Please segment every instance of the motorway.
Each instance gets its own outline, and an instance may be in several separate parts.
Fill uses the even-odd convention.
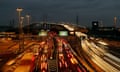
[[[23,51],[19,53],[19,41],[15,40],[11,40],[9,41],[5,40],[1,40],[0,43],[1,50],[0,53],[0,72],[120,72],[120,59],[116,55],[112,54],[108,44],[102,41],[99,41],[81,36],[74,35],[70,36],[59,36],[56,34],[52,32],[51,32],[47,35],[49,36],[41,36],[38,40],[37,38],[33,40],[34,39],[28,39],[24,40],[24,45],[22,46],[25,48],[21,50]],[[117,53],[113,51],[111,51],[114,53]],[[79,34],[78,32],[77,34]],[[119,55],[118,53],[117,55]]]

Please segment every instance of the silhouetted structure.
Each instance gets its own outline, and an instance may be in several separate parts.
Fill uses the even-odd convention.
[[[103,27],[99,26],[99,22],[97,21],[93,21],[92,24],[92,28],[93,29],[89,30],[88,34],[95,37],[100,37],[107,38],[120,40],[120,29],[117,28],[113,26],[107,27]]]
[[[79,22],[79,16],[77,14],[76,19],[76,23],[78,26]]]
[[[93,30],[97,30],[99,26],[99,22],[97,21],[93,21],[92,24],[92,28]]]

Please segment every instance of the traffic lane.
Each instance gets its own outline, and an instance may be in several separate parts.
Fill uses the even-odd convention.
[[[97,53],[91,50],[93,49],[90,49],[91,53],[88,52],[90,51],[86,52],[89,53],[89,57],[90,56],[92,61],[95,63],[101,68],[105,71],[111,71],[115,72],[116,71],[120,71],[118,70],[107,62],[107,61],[104,60],[102,56],[101,58],[100,56],[96,54]],[[86,40],[84,44],[86,44],[88,46],[87,49],[94,47],[88,42]],[[104,63],[104,64],[103,65],[103,63]],[[107,65],[108,65],[108,66],[107,67]]]
[[[99,52],[100,50],[101,54],[102,52],[103,54],[102,58],[108,62],[109,63],[113,65],[118,68],[120,67],[118,64],[120,63],[120,59],[116,56],[112,54],[111,54],[109,50],[105,51],[104,48],[102,48],[98,46],[94,43],[92,41],[91,45],[93,45],[93,47],[97,48]],[[103,47],[104,47],[104,46],[103,45]],[[108,47],[108,49],[109,49],[109,48]]]
[[[67,50],[66,56],[67,55],[67,59],[69,59],[69,62],[68,63],[70,63],[70,66],[72,64],[72,65],[76,65],[72,67],[76,67],[74,69],[76,69],[79,72],[79,71],[86,72],[87,71],[86,68],[83,66],[83,64],[79,61],[79,59],[71,52]],[[76,68],[77,68],[77,69]]]
[[[112,54],[120,58],[120,48],[118,47],[113,46],[111,45],[106,46],[108,47],[108,51]]]
[[[2,67],[4,67],[4,65],[10,60],[15,58],[16,56],[20,54],[14,54],[14,51],[16,51],[16,49],[20,48],[18,47],[18,44],[17,45],[13,45],[11,48],[9,48],[10,51],[9,52],[7,52],[1,55],[2,56],[2,58],[0,58],[1,59],[0,65],[2,70]],[[26,44],[25,44],[25,51],[28,51],[28,52],[32,50],[29,50],[27,48],[30,48],[30,46],[32,46],[35,42],[30,42],[28,41],[28,42],[26,42]],[[15,50],[13,51],[13,50]],[[6,67],[7,67],[7,66]]]
[[[102,69],[101,69],[94,63],[93,63],[87,55],[85,51],[84,53],[84,50],[89,52],[90,54],[89,50],[86,49],[86,47],[83,47],[87,45],[84,45],[83,41],[79,41],[79,42],[74,43],[78,45],[75,46],[70,43],[72,47],[74,47],[75,52],[76,50],[77,56],[76,56],[82,64],[84,67],[85,65],[85,68],[89,71],[97,71],[95,70],[99,71],[102,71]],[[79,44],[80,43],[82,44]],[[82,48],[83,48],[83,49],[82,50]]]
[[[86,72],[88,70],[84,67],[86,66],[82,66],[85,65],[82,63],[85,63],[78,60],[80,59],[77,54],[73,49],[72,47],[71,49],[71,47],[67,40],[65,39],[63,39],[63,43],[64,47],[63,45],[64,48],[63,48],[65,52],[65,54],[66,54],[68,58],[66,59],[69,59],[69,57],[72,63],[75,63],[79,65],[79,66],[78,70],[79,68],[83,71]]]
[[[120,58],[120,49],[118,44],[115,44],[119,42],[116,41],[111,41],[113,42],[109,41],[110,42],[107,41],[106,43],[106,39],[104,42],[104,40],[96,41],[97,40],[93,41],[96,45],[104,49],[105,49],[112,54]]]
[[[38,64],[37,67],[36,67],[38,71],[40,71],[40,72],[47,72],[48,71],[48,63],[47,63],[48,58],[50,58],[51,50],[50,50],[51,48],[48,45],[49,43],[48,43],[48,40],[46,40],[39,43],[40,45],[39,55],[37,56],[38,58],[37,58],[37,63],[36,64]],[[49,50],[48,49],[49,49]]]
[[[27,52],[27,54],[26,52],[20,60],[19,59],[20,63],[19,64],[14,71],[15,72],[22,72],[20,71],[25,72],[30,72],[34,70],[35,62],[35,57],[33,52]]]
[[[86,72],[86,70],[82,67],[80,67],[78,62],[76,58],[74,58],[72,54],[66,54],[68,56],[64,56],[66,55],[64,54],[59,54],[59,61],[58,59],[59,63],[58,66],[59,64],[59,72],[66,72],[67,70],[67,72],[71,71],[74,72],[72,71],[81,72]]]
[[[47,65],[47,61],[48,57],[47,59],[47,54],[44,54],[43,52],[37,56],[37,60],[36,65],[37,70],[41,72],[45,72],[43,71],[47,72],[48,68],[47,67],[48,63]]]
[[[112,65],[118,69],[120,69],[120,67],[119,62],[120,64],[120,59],[117,57],[110,53],[109,54],[109,50],[105,51],[104,48],[102,48],[96,45],[95,43],[91,42],[90,41],[91,46],[98,51],[102,53],[102,59],[103,59],[107,62]],[[109,48],[108,47],[108,49],[109,49]],[[100,57],[101,57],[101,56],[100,55]]]
[[[83,41],[82,39],[81,44],[84,54],[83,55],[87,62],[91,64],[88,64],[93,66],[91,67],[95,67],[93,69],[97,71],[101,71],[100,72],[104,70],[98,66],[100,65],[97,65],[94,61],[93,62],[91,58],[92,56],[93,54],[94,56],[94,52],[91,52],[93,51],[89,49],[84,40]]]
[[[68,70],[71,71],[77,71],[78,72],[83,71],[86,72],[84,68],[81,67],[80,69],[80,67],[77,60],[74,56],[70,48],[67,47],[69,47],[64,39],[61,39],[60,41],[60,39],[57,41],[61,43],[57,43],[59,44],[58,50],[59,54],[59,67],[61,71],[61,69],[64,71]],[[61,46],[64,44],[65,44],[65,46]],[[62,41],[63,42],[61,42],[61,41]],[[63,48],[62,49],[62,47],[63,47]],[[61,54],[61,52],[62,52],[62,53]],[[71,68],[71,66],[72,66],[72,67]],[[77,68],[77,69],[76,70],[76,68]],[[63,69],[64,69],[65,70],[63,70]],[[82,70],[82,69],[83,69],[84,70]]]
[[[9,51],[13,53],[11,54],[7,54],[5,57],[3,54],[4,59],[3,62],[0,63],[4,63],[0,65],[1,67],[2,65],[1,69],[5,67],[9,67],[12,66],[12,64],[8,66],[6,66],[6,63],[10,63],[8,62],[11,61],[15,59],[16,59],[13,65],[14,66],[15,63],[16,65],[17,60],[18,62],[21,57],[21,55],[22,57],[24,53],[31,52],[30,47],[32,44],[33,43],[30,43],[25,47],[29,47],[27,48],[23,51],[23,52],[19,54],[15,54],[14,51]],[[14,50],[18,49],[17,45],[15,48],[13,47]],[[28,48],[29,48],[29,49],[28,50]],[[6,58],[6,56],[7,56],[7,57]],[[9,58],[9,59],[8,60],[8,58]]]
[[[88,69],[88,71],[92,71],[92,72],[96,70],[93,68],[92,64],[94,63],[90,60],[90,58],[88,59],[88,58],[86,58],[86,56],[85,57],[83,56],[84,54],[81,50],[79,50],[80,48],[79,48],[80,46],[79,47],[77,46],[77,48],[75,47],[76,44],[80,43],[80,41],[78,41],[79,39],[77,39],[78,43],[76,42],[76,39],[74,39],[72,41],[68,39],[68,42],[70,42],[74,49],[76,49],[77,52],[78,52],[78,54],[80,53],[78,51],[81,51],[80,55],[76,56],[79,60]],[[96,67],[96,65],[93,66],[100,71],[102,71],[101,69],[98,68],[98,66]],[[58,38],[58,41],[61,41],[61,38]],[[65,41],[64,43],[66,43],[66,41],[63,39],[63,41]],[[73,43],[71,43],[73,41],[75,45],[73,45]],[[81,53],[83,53],[82,55]],[[67,46],[70,47],[70,46]],[[79,49],[77,50],[77,49]],[[74,52],[73,52],[75,54]],[[78,56],[80,56],[78,57]],[[79,58],[79,57],[81,57]],[[73,41],[74,40],[74,41]],[[76,43],[76,44],[75,43]],[[81,58],[81,59],[80,58]],[[91,62],[92,62],[92,63]]]
[[[78,55],[79,56],[76,56],[78,59],[81,64],[82,62],[82,64],[88,71],[93,72],[95,71],[93,67],[91,67],[91,66],[88,62],[88,60],[87,62],[85,56],[84,58],[85,53],[83,51],[81,47],[81,43],[80,45],[81,41],[79,40],[80,39],[74,36],[70,36],[68,37],[64,38],[68,40],[66,41],[69,42],[71,46]]]
[[[11,59],[16,57],[17,56],[13,53],[8,53],[10,54],[5,54],[1,56],[3,57],[0,57],[1,61],[0,62],[0,70],[1,70],[5,63]]]
[[[0,57],[1,55],[1,54],[7,51],[12,47],[18,43],[16,42],[10,42],[8,43],[0,43]]]
[[[5,62],[1,68],[1,71],[4,72],[8,71],[9,70],[14,68],[15,70],[15,68],[19,63],[19,58],[20,60],[23,55],[23,54],[24,53],[20,54],[16,57],[12,58]]]

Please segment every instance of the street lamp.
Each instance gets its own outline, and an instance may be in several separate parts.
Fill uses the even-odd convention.
[[[21,8],[17,8],[16,10],[18,13],[18,18],[19,30],[19,51],[18,49],[19,53],[23,47],[23,45],[22,38],[23,40],[22,35],[23,37],[22,33],[23,33],[22,29],[23,19],[25,18],[21,17],[21,12],[24,10]]]
[[[24,36],[23,27],[24,17],[20,17],[20,31],[19,36],[20,40],[19,41],[19,52],[21,52],[24,48]]]
[[[117,18],[118,17],[114,17],[114,26],[116,29]]]
[[[16,11],[18,12],[18,16],[19,22],[20,23],[21,12],[24,10],[21,8],[17,8]]]
[[[26,15],[27,21],[27,26],[28,24],[27,28],[27,32],[29,36],[30,24],[30,15]]]
[[[23,25],[24,17],[20,17],[20,34],[23,34]]]
[[[16,10],[18,13],[18,19],[19,29],[19,33],[21,33],[21,22],[20,24],[21,20],[21,12],[24,10],[21,8],[17,8]]]

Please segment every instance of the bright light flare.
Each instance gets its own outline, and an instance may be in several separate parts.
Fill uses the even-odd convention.
[[[40,43],[41,45],[45,44],[45,41],[43,41]]]
[[[102,41],[99,41],[97,42],[103,45],[109,45],[107,43]]]
[[[71,58],[70,60],[72,64],[78,64],[78,62],[75,58]]]
[[[74,31],[74,28],[69,26],[70,25],[64,25],[64,27],[68,29],[70,31]]]

